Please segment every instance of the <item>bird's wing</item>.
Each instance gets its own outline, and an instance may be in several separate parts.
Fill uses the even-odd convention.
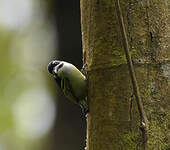
[[[78,104],[80,100],[79,99],[74,93],[73,89],[70,82],[68,78],[63,78],[61,82],[61,87],[65,95],[69,98],[75,103]]]
[[[55,77],[56,82],[60,89],[61,87],[61,80],[58,76],[56,79]]]

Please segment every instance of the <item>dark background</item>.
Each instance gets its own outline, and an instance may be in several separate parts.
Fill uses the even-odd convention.
[[[60,60],[62,60],[70,62],[77,66],[80,69],[82,66],[82,49],[81,36],[80,13],[80,5],[79,0],[70,1],[66,0],[59,0],[57,1],[51,1],[51,2],[48,8],[48,14],[52,20],[53,19],[55,23],[56,21],[56,25],[59,43],[59,50],[57,58]],[[85,143],[85,130],[86,126],[85,122],[85,118],[81,113],[80,108],[71,102],[67,100],[64,96],[59,97],[58,106],[58,116],[56,122],[55,127],[52,134],[52,146],[49,148],[52,150],[60,149],[61,150],[77,150],[84,149]]]

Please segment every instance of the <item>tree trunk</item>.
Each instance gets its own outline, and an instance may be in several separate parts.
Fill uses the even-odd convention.
[[[90,111],[87,117],[87,150],[142,150],[142,136],[140,128],[140,119],[136,103],[134,99],[133,92],[125,55],[122,46],[120,31],[113,0],[81,0],[81,13],[82,35],[84,63],[88,64],[87,72],[88,82],[88,96]],[[168,2],[161,0],[144,0],[140,1],[128,0],[121,0],[121,6],[129,42],[129,46],[134,65],[138,83],[145,111],[149,121],[149,135],[147,145],[147,150],[167,150],[170,146],[170,18],[168,18]]]

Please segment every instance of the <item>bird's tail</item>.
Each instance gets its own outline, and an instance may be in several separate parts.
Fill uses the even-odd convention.
[[[83,114],[87,115],[86,114],[90,111],[89,110],[88,104],[86,98],[85,100],[81,100],[79,103],[80,106],[82,110]]]

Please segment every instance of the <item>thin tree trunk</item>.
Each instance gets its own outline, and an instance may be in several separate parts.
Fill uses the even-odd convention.
[[[87,150],[138,150],[142,149],[143,138],[140,128],[140,119],[136,103],[134,99],[132,87],[125,56],[123,51],[120,31],[113,0],[81,0],[81,13],[82,33],[83,49],[84,63],[88,64],[87,72],[88,74],[88,97],[90,108],[90,112],[87,117]],[[165,150],[170,148],[170,18],[168,18],[168,13],[167,4],[165,1],[157,0],[152,1],[150,0],[145,1],[121,0],[121,7],[123,14],[129,42],[129,46],[135,68],[135,70],[142,100],[144,105],[144,109],[149,121],[149,136],[147,144],[147,150]]]

